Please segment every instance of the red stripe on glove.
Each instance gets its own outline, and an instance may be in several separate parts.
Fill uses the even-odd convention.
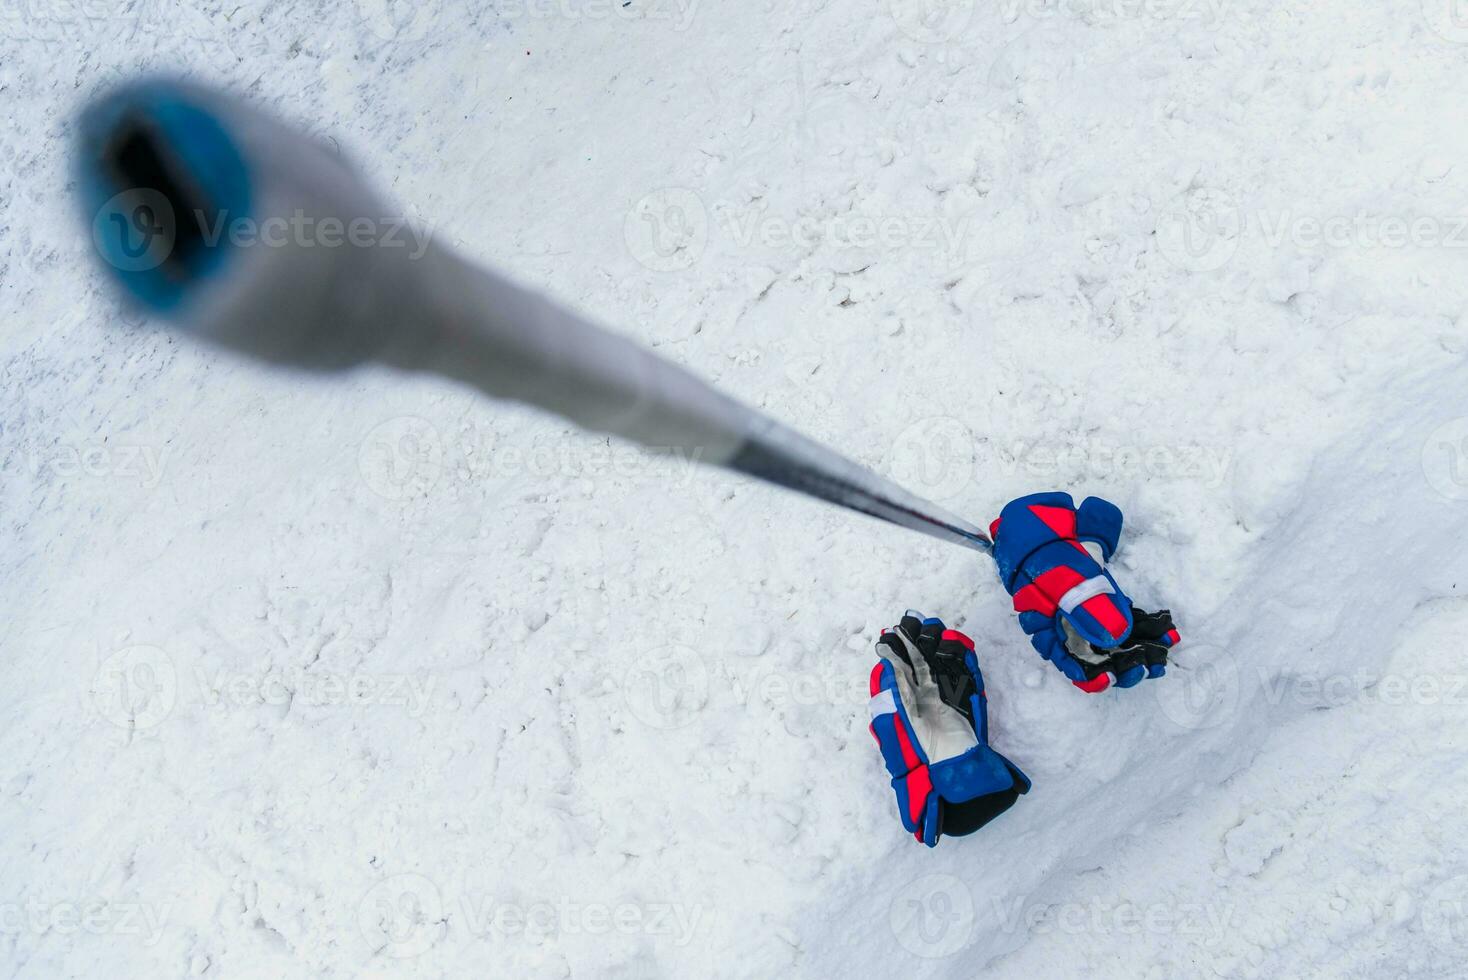
[[[941,635],[941,639],[946,640],[956,640],[967,649],[972,652],[975,649],[973,641],[966,635],[961,632],[949,629],[944,631]]]
[[[906,782],[908,797],[908,813],[911,821],[921,829],[927,801],[932,789],[932,783],[928,768],[925,764],[915,769],[907,775]],[[917,839],[922,840],[920,831]]]
[[[1065,539],[1072,539],[1076,537],[1076,512],[1070,508],[1041,505],[1030,505],[1028,509],[1060,538]]]
[[[1113,601],[1110,595],[1096,595],[1081,604],[1081,608],[1093,616],[1112,637],[1119,642],[1127,632],[1128,624],[1125,616]]]

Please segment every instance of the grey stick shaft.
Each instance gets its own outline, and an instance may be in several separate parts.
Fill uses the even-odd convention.
[[[973,549],[988,548],[987,537],[976,527],[726,395],[684,369],[489,270],[436,257],[430,297],[424,300],[438,328],[438,340],[423,352],[427,363],[399,362],[402,367],[424,369],[458,379],[489,394],[534,404],[591,429],[624,437],[656,451],[671,450]]]
[[[352,241],[330,248],[297,239],[241,246],[219,231],[246,217],[258,228],[269,218],[315,229],[398,220],[337,153],[227,95],[180,82],[149,82],[122,89],[91,107],[83,119],[79,179],[89,200],[95,241],[123,285],[148,309],[221,346],[275,363],[314,370],[337,370],[372,361],[453,378],[490,395],[530,403],[594,431],[611,433],[658,451],[677,452],[976,550],[990,547],[982,530],[720,392],[690,372],[434,242],[421,252]]]

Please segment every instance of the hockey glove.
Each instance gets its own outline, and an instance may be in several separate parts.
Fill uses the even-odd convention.
[[[1020,623],[1036,650],[1065,674],[1079,689],[1093,694],[1111,687],[1130,688],[1144,679],[1164,676],[1170,649],[1180,641],[1168,610],[1153,614],[1135,608],[1105,568],[1119,542],[1123,518],[1120,510],[1108,501],[1090,496],[1077,508],[1067,493],[1040,493],[1008,503],[990,529],[1001,580],[1013,599]]]
[[[943,835],[958,836],[973,833],[1012,806],[1031,787],[1027,776],[989,746],[985,690],[972,641],[962,633],[946,629],[941,621],[909,610],[898,626],[884,631],[877,644],[878,661],[871,674],[871,729],[890,775],[902,823],[918,840],[932,848]]]

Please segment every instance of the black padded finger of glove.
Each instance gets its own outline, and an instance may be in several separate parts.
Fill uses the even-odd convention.
[[[892,632],[888,632],[881,635],[877,641],[879,646],[884,648],[885,654],[888,658],[907,665],[910,676],[916,681],[915,665],[913,664],[906,646],[899,637]]]
[[[1123,652],[1115,648],[1103,648],[1081,641],[1083,648],[1079,650],[1072,648],[1069,651],[1074,659],[1081,667],[1088,682],[1101,675],[1114,670],[1118,655]]]
[[[939,799],[939,829],[943,836],[962,836],[974,833],[1013,806],[1022,790],[1017,781],[1011,788],[961,803],[952,803]]]
[[[1156,613],[1149,613],[1133,606],[1134,627],[1130,637],[1133,641],[1152,642],[1158,641],[1175,627],[1169,610],[1161,610]]]
[[[916,635],[916,644],[926,660],[931,660],[939,645],[945,628],[941,622],[931,622],[921,625],[920,633]]]
[[[1148,645],[1142,644],[1128,644],[1127,646],[1115,649],[1107,665],[1107,669],[1118,676],[1135,667],[1146,663]]]
[[[1093,647],[1096,653],[1105,656],[1105,663],[1097,667],[1097,674],[1103,669],[1119,674],[1137,665],[1153,666],[1168,663],[1169,646],[1160,642],[1165,635],[1175,627],[1169,610],[1162,610],[1156,613],[1149,613],[1133,606],[1134,630],[1123,644],[1111,650]]]
[[[978,692],[973,673],[969,669],[966,661],[968,649],[956,639],[941,639],[927,662],[937,684],[941,701],[965,717],[972,727],[975,723],[971,698]]]

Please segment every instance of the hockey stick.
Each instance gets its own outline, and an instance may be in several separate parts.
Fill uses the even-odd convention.
[[[392,212],[335,151],[225,94],[180,81],[145,81],[112,93],[89,108],[82,119],[78,169],[95,243],[111,272],[144,309],[216,344],[268,362],[320,371],[342,370],[370,361],[447,376],[493,396],[534,404],[590,430],[618,435],[649,448],[695,454],[700,460],[980,551],[991,547],[984,531],[725,395],[689,372],[435,242],[419,254],[355,238],[350,229],[373,227]],[[312,227],[337,239],[335,248],[283,234],[246,248],[224,231],[243,217],[256,228]]]

